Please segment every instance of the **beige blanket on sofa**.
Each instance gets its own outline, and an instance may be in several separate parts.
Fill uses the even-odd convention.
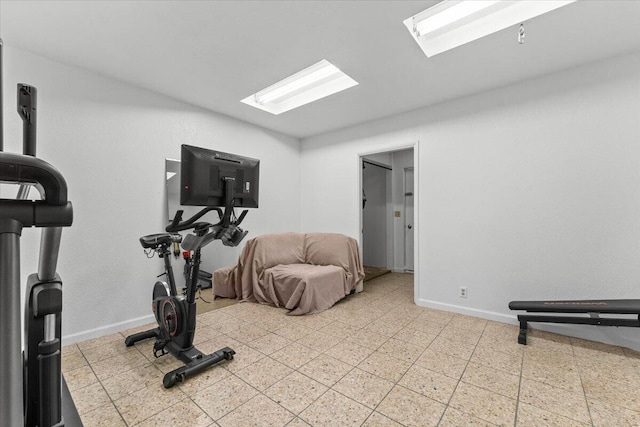
[[[216,295],[231,297],[244,301],[272,304],[292,310],[289,314],[296,315],[319,312],[328,309],[338,301],[354,291],[357,285],[365,277],[356,240],[343,235],[330,233],[283,233],[259,236],[247,242],[239,258],[237,265],[230,269],[217,270],[214,276],[214,287]]]

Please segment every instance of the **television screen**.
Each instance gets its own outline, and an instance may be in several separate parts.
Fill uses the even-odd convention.
[[[258,208],[259,172],[259,160],[242,156],[183,144],[181,148],[181,181],[180,204],[191,206],[215,206],[224,207],[226,198],[225,188],[232,188],[232,207]]]

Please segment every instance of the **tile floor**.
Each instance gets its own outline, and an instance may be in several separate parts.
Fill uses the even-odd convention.
[[[281,309],[248,303],[236,304],[199,315],[196,342],[201,351],[210,352],[229,345],[237,352],[233,361],[225,362],[169,390],[162,388],[162,374],[181,365],[171,355],[154,360],[151,342],[126,348],[123,340],[133,329],[63,348],[63,371],[85,426],[358,426],[623,426],[640,426],[640,352],[531,330],[527,347],[516,344],[517,327],[413,305],[412,275],[389,274],[366,283],[364,293],[351,296],[321,314],[296,317],[286,316]]]

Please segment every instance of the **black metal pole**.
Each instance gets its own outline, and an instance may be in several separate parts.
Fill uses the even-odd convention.
[[[36,113],[37,99],[37,90],[35,87],[25,84],[18,84],[17,97],[17,109],[19,114],[23,121],[23,154],[25,155],[36,156],[36,129],[37,117]]]
[[[3,42],[0,37],[0,152],[3,151],[3,108],[3,89],[2,64],[3,66],[2,59],[2,54]]]

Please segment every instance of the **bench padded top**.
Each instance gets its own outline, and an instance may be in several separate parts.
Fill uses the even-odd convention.
[[[575,300],[571,301],[567,300],[563,301],[513,301],[509,303],[510,310],[524,310],[528,312],[577,313],[604,313],[627,314],[636,314],[640,315],[640,299],[623,299],[621,300]]]

